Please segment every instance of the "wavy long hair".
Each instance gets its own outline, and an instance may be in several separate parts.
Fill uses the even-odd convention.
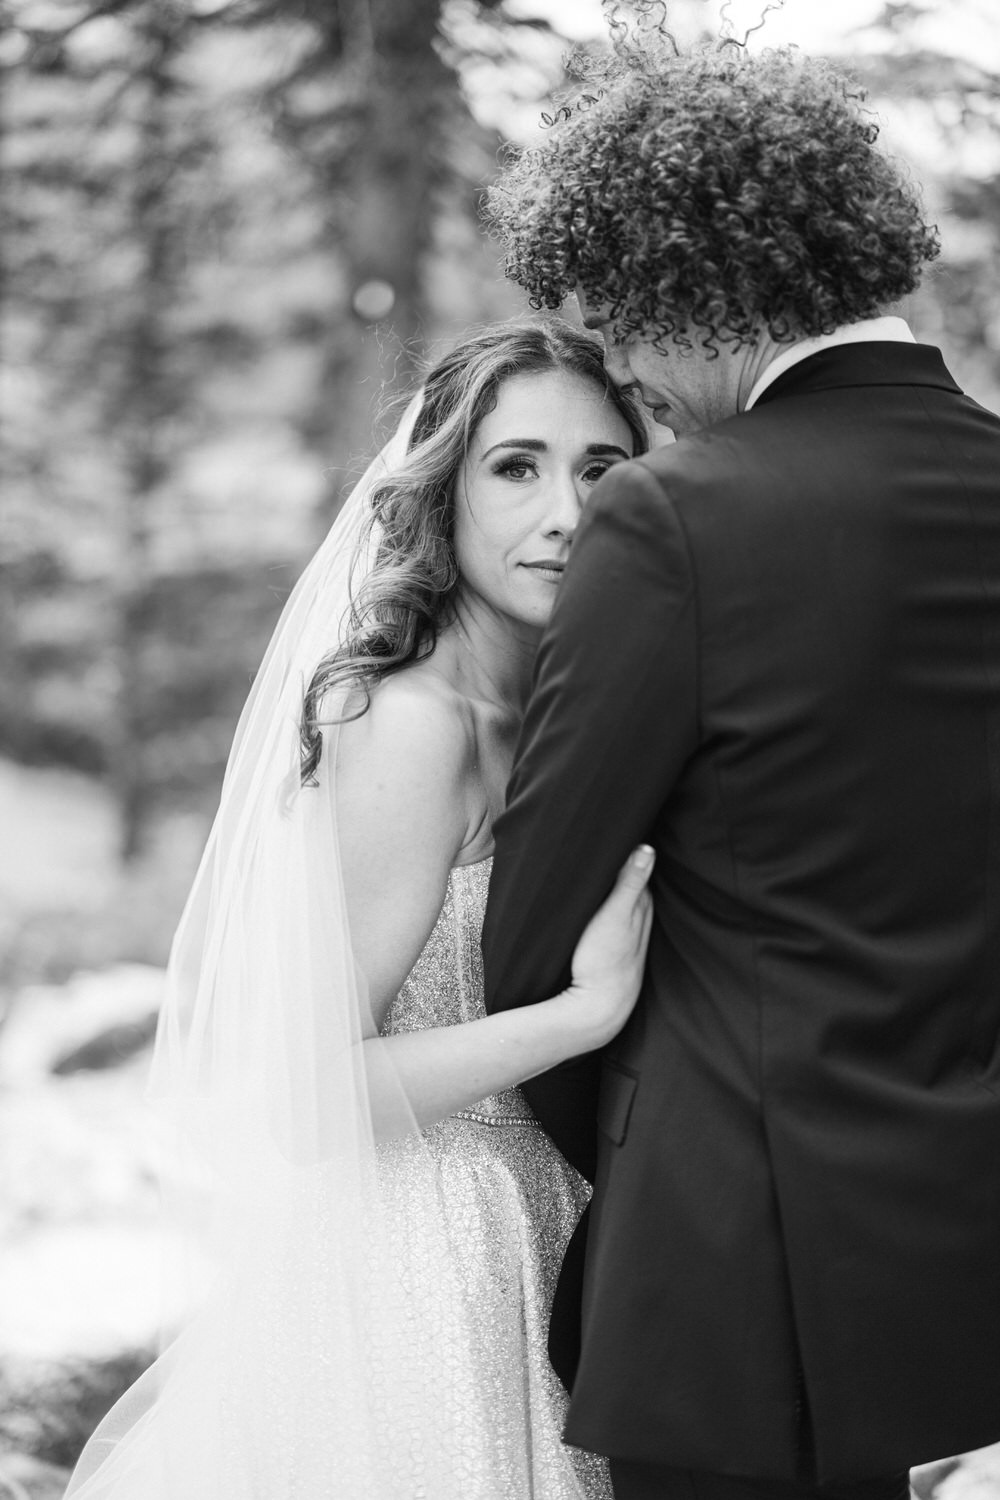
[[[374,563],[351,596],[344,638],[319,661],[305,695],[301,720],[301,775],[303,784],[313,784],[322,753],[322,700],[333,689],[349,689],[343,720],[358,718],[368,710],[372,688],[385,678],[433,652],[442,626],[450,620],[460,579],[454,545],[454,498],[457,478],[479,424],[494,407],[502,384],[514,376],[564,370],[592,382],[621,415],[632,433],[634,455],[646,451],[649,436],[633,398],[615,388],[604,369],[601,344],[565,324],[549,320],[489,326],[468,336],[427,372],[405,462],[373,490],[362,544],[374,544]]]

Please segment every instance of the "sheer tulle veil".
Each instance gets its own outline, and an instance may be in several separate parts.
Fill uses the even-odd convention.
[[[373,1032],[363,980],[353,961],[339,864],[334,780],[337,729],[326,728],[317,785],[301,787],[299,726],[303,694],[319,658],[336,642],[348,606],[351,578],[368,567],[364,521],[377,484],[405,454],[415,402],[390,442],[365,474],[284,609],[237,730],[216,820],[174,943],[153,1063],[150,1100],[168,1125],[177,1164],[165,1184],[166,1305],[190,1308],[154,1365],[112,1410],[86,1447],[66,1494],[74,1500],[283,1500],[330,1500],[334,1495],[394,1500],[403,1492],[452,1497],[447,1455],[451,1434],[437,1432],[427,1331],[412,1325],[392,1246],[400,1234],[426,1237],[428,1273],[448,1296],[448,1246],[434,1244],[434,1223],[398,1223],[381,1178],[385,1151],[403,1151],[407,1173],[433,1172],[416,1133],[376,1150],[368,1104],[379,1048],[361,1045]],[[402,1088],[393,1102],[403,1129],[413,1123]],[[393,1081],[383,1073],[377,1081],[383,1103]],[[327,701],[323,714],[335,721],[339,704]]]

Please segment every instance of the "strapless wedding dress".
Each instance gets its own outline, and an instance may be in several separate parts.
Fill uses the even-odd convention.
[[[75,1500],[612,1500],[605,1461],[561,1443],[567,1398],[546,1357],[547,1317],[562,1256],[589,1190],[543,1132],[517,1088],[484,1099],[431,1128],[376,1146],[369,1191],[359,1199],[334,1150],[313,1161],[290,1161],[273,1149],[251,1154],[259,1180],[246,1185],[246,1202],[260,1201],[246,1229],[253,1245],[244,1265],[223,1262],[204,1305],[156,1363],[116,1405],[89,1442],[67,1493]],[[484,1014],[480,937],[489,877],[488,861],[452,871],[445,903],[425,948],[390,1010],[384,1030],[397,1033],[471,1021]]]
[[[379,1146],[380,1174],[399,1233],[395,1252],[409,1291],[415,1336],[425,1350],[427,1380],[434,1388],[453,1440],[451,1455],[457,1494],[476,1500],[612,1500],[605,1461],[560,1442],[568,1397],[548,1361],[546,1346],[549,1311],[564,1250],[589,1196],[589,1188],[541,1129],[520,1091],[513,1087],[454,1114],[416,1139],[404,1138]],[[393,1034],[471,1021],[485,1015],[480,940],[491,866],[487,860],[451,871],[445,903],[426,946],[390,1010],[383,1032]],[[455,1274],[441,1287],[439,1260],[432,1255],[422,1265],[422,1246],[444,1230]],[[406,1500],[434,1500],[433,1492],[422,1490],[417,1453]]]

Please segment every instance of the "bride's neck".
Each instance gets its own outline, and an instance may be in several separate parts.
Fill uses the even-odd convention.
[[[541,633],[539,629],[526,625],[518,625],[475,604],[460,601],[453,620],[442,632],[439,645],[451,656],[456,673],[458,686],[471,697],[485,700],[520,719],[523,715],[529,693],[534,659]]]

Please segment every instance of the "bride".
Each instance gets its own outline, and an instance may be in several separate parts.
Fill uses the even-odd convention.
[[[643,420],[606,378],[598,346],[561,324],[511,324],[475,333],[433,368],[396,436],[365,476],[287,605],[237,731],[216,823],[174,946],[153,1066],[152,1096],[175,1129],[184,1169],[168,1187],[185,1254],[174,1268],[195,1305],[182,1330],[92,1436],[66,1492],[74,1500],[590,1500],[611,1496],[604,1461],[561,1444],[565,1396],[546,1358],[546,1325],[557,1269],[589,1190],[535,1122],[517,1083],[611,1039],[635,1004],[648,934],[649,850],[637,850],[579,941],[570,989],[540,1004],[486,1018],[478,943],[489,878],[492,822],[501,807],[534,657],[588,492],[609,466],[644,450]]]

